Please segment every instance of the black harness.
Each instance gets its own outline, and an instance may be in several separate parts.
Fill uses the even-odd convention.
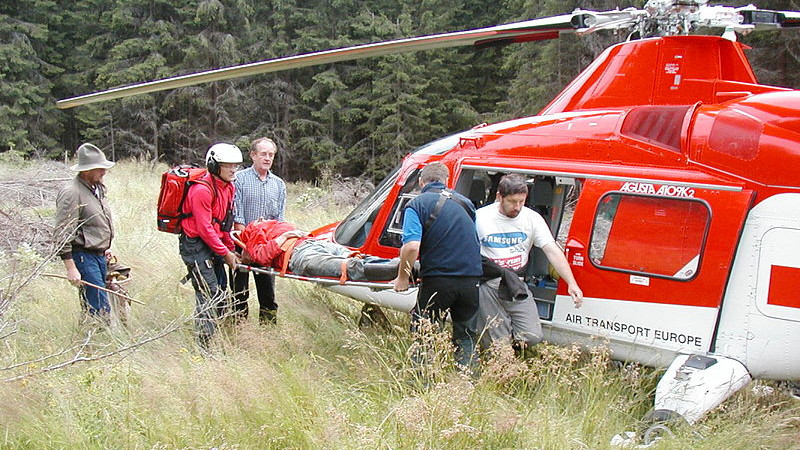
[[[465,211],[470,217],[470,207],[461,199],[454,195],[453,191],[446,189],[440,191],[438,200],[423,226],[423,229],[430,229],[430,227],[438,217],[446,201],[449,199],[456,201]]]

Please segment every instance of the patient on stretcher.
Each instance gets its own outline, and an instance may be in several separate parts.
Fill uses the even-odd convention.
[[[285,273],[287,270],[297,275],[316,277],[328,277],[356,281],[388,281],[397,277],[398,259],[389,260],[372,256],[362,256],[346,247],[326,240],[317,239],[298,229],[288,222],[275,220],[261,220],[250,223],[238,237],[243,245],[243,262],[266,266]]]

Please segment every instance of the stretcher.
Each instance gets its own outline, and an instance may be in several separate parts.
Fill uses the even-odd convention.
[[[355,281],[341,278],[314,276],[307,276],[291,273],[288,269],[288,259],[291,249],[289,249],[283,263],[282,270],[256,265],[238,264],[236,269],[261,274],[265,274],[314,283],[332,291],[369,304],[386,307],[406,312],[412,311],[416,301],[417,286],[411,286],[409,290],[402,292],[394,291],[392,281]],[[247,249],[246,243],[242,242],[238,231],[232,231],[231,236],[235,243],[242,249]]]
[[[349,280],[342,282],[339,278],[317,277],[298,275],[288,272],[281,274],[281,271],[266,267],[242,264],[238,264],[236,268],[241,271],[247,271],[260,274],[265,274],[303,281],[307,281],[324,286],[342,285],[351,286],[365,287],[376,290],[394,289],[391,281],[382,282],[374,281],[353,281]]]
[[[253,273],[273,275],[279,277],[315,283],[329,290],[365,303],[382,307],[386,307],[405,312],[411,311],[415,305],[417,290],[416,286],[411,286],[408,291],[400,292],[394,291],[392,282],[355,281],[348,280],[343,282],[338,278],[318,277],[306,276],[294,274],[288,271],[282,274],[280,271],[267,267],[243,264],[238,264],[236,269]]]

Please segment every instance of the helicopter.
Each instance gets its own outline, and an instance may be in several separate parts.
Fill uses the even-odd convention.
[[[436,140],[413,151],[343,221],[314,230],[315,237],[327,238],[366,254],[388,258],[396,257],[401,246],[403,209],[419,192],[419,169],[430,162],[441,161],[450,169],[450,188],[465,195],[478,207],[494,202],[499,177],[509,173],[523,174],[530,188],[526,205],[542,214],[563,249],[585,296],[583,307],[576,309],[563,283],[551,274],[541,250],[533,248],[526,279],[534,295],[546,339],[549,343],[593,345],[601,337],[616,359],[666,369],[656,390],[651,432],[658,432],[661,422],[676,420],[694,423],[753,379],[800,381],[800,358],[793,356],[800,345],[800,288],[795,281],[800,274],[800,181],[795,172],[800,158],[800,91],[759,84],[735,33],[800,27],[800,12],[708,5],[706,0],[649,0],[644,7],[600,11],[576,10],[569,14],[471,30],[409,38],[286,57],[137,84],[58,101],[57,107],[65,108],[212,81],[395,53],[461,46],[477,47],[551,39],[567,34],[583,35],[603,30],[628,33],[628,39],[605,50],[537,115],[477,127]],[[346,282],[296,276],[371,305],[410,311],[416,302],[414,292],[393,292],[386,283]],[[721,36],[691,34],[700,28],[724,30]]]

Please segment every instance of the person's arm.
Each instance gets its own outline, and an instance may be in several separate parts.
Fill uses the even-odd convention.
[[[403,223],[403,245],[400,250],[400,263],[398,267],[398,274],[397,279],[393,280],[394,290],[400,292],[404,291],[408,289],[414,264],[419,254],[420,244],[422,236],[422,225],[416,210],[407,207],[404,212]]]
[[[238,180],[234,182],[235,189],[234,194],[234,229],[239,231],[243,230],[247,223],[245,222],[243,204],[243,198],[242,183]],[[236,176],[241,176],[238,172]]]
[[[400,262],[398,268],[398,274],[397,279],[393,280],[394,290],[400,292],[405,291],[408,289],[413,267],[419,253],[420,241],[410,241],[402,246],[400,250]]]
[[[213,195],[212,188],[204,184],[199,183],[192,186],[186,201],[188,202],[192,216],[191,218],[195,223],[199,237],[218,255],[226,257],[230,250],[228,246],[223,242],[215,229],[213,225],[212,213]]]
[[[282,247],[286,241],[291,238],[302,238],[308,236],[309,233],[304,231],[298,230],[289,230],[276,237],[274,240],[278,247]]]
[[[73,259],[71,251],[71,243],[75,239],[79,222],[79,208],[77,202],[77,195],[71,189],[65,188],[58,193],[56,201],[56,219],[55,223],[56,237],[56,243],[61,246],[58,253],[63,262],[65,268],[68,281],[74,286],[79,287],[82,277]]]
[[[553,266],[561,278],[567,283],[569,295],[572,297],[576,308],[580,308],[583,300],[583,294],[576,281],[573,273],[564,254],[559,246],[554,242],[549,242],[542,249],[549,261]]]
[[[70,259],[63,259],[63,262],[66,269],[67,278],[70,283],[74,286],[78,287],[81,285],[80,281],[82,278],[80,273],[77,268],[73,259],[69,258]]]
[[[79,225],[79,208],[77,194],[67,186],[59,191],[56,199],[55,242],[60,247],[57,253],[63,260],[72,260],[71,249],[71,245],[77,235],[77,229]]]
[[[284,221],[285,219],[286,200],[287,196],[286,187],[285,183],[281,180],[281,185],[279,199],[279,209],[278,220]]]

